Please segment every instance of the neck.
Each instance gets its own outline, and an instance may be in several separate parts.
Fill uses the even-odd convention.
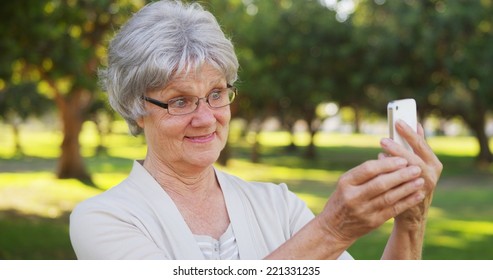
[[[171,194],[175,194],[182,196],[199,195],[203,193],[207,193],[210,189],[218,186],[215,175],[214,169],[211,165],[205,168],[200,168],[178,169],[163,162],[154,160],[151,158],[146,158],[143,164],[144,168],[148,171],[161,186],[166,191]]]

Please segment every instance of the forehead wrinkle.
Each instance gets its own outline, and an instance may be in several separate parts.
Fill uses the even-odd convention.
[[[211,67],[203,71],[199,71],[193,72],[183,73],[176,75],[173,79],[169,81],[168,85],[163,90],[173,90],[183,92],[193,91],[196,84],[201,82],[205,82],[208,86],[212,87],[226,80],[222,72],[215,68]],[[203,66],[200,70],[204,70]]]

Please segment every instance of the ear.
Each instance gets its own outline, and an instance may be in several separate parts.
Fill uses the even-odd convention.
[[[137,117],[136,122],[140,128],[141,127],[143,130],[144,128],[144,117],[142,116],[138,118]]]

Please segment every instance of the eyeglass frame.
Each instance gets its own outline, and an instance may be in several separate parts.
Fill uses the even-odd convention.
[[[233,94],[232,98],[228,104],[217,107],[213,107],[209,102],[209,97],[214,91],[211,92],[204,97],[199,98],[199,97],[194,96],[190,95],[186,95],[177,97],[177,98],[182,97],[192,97],[197,98],[196,106],[195,109],[190,112],[182,114],[173,114],[169,112],[169,103],[165,103],[155,99],[145,96],[145,95],[141,97],[143,100],[160,107],[167,110],[170,115],[179,116],[190,114],[191,114],[196,111],[199,105],[201,99],[202,100],[203,98],[210,108],[215,109],[222,108],[232,104],[236,97],[238,93],[237,92],[237,88],[228,84],[226,88],[222,89],[221,90],[221,91],[226,89],[230,90]],[[173,97],[169,100],[174,99]]]

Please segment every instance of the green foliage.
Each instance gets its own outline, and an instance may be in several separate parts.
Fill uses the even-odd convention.
[[[31,82],[11,86],[0,90],[0,118],[9,123],[13,122],[16,117],[24,121],[31,116],[38,117],[49,111],[53,104],[45,96],[38,93],[36,84]]]
[[[297,119],[305,119],[316,132],[316,107],[322,102],[334,102],[354,109],[356,125],[367,111],[385,115],[385,104],[391,99],[410,97],[417,99],[421,118],[432,114],[446,118],[458,116],[465,121],[479,142],[478,159],[485,163],[493,161],[485,129],[485,117],[493,107],[493,51],[493,4],[492,0],[456,1],[427,0],[423,1],[358,1],[354,13],[345,21],[338,21],[334,10],[325,7],[317,0],[296,1],[292,0],[263,1],[257,0],[210,0],[201,2],[214,13],[235,44],[240,63],[239,99],[232,107],[235,114],[250,121],[276,116],[288,130]],[[67,139],[77,139],[78,125],[90,117],[98,123],[102,117],[112,119],[113,115],[105,115],[105,97],[97,88],[96,69],[105,63],[105,50],[107,41],[129,16],[147,1],[139,0],[75,0],[67,1],[45,0],[24,0],[20,1],[3,1],[0,5],[1,22],[0,29],[0,92],[36,83],[36,92],[55,100],[62,114]],[[26,106],[17,108],[19,115],[45,106]],[[34,96],[24,95],[22,99],[30,99],[22,104],[38,104]],[[0,107],[8,106],[5,98],[0,95]],[[66,146],[77,152],[78,143],[74,143]],[[76,111],[75,116],[62,113]]]
[[[240,116],[250,119],[276,115],[288,127],[298,119],[306,119],[310,124],[316,116],[314,110],[320,102],[335,101],[341,106],[349,106],[355,109],[357,125],[361,115],[369,110],[384,116],[386,103],[392,99],[412,97],[418,101],[419,114],[423,118],[431,114],[448,118],[461,115],[480,142],[479,160],[486,162],[493,161],[484,131],[486,114],[493,103],[493,90],[492,81],[489,77],[493,69],[492,45],[493,41],[492,1],[357,1],[356,11],[344,22],[337,22],[334,11],[323,7],[318,1],[253,1],[232,1],[223,5],[211,0],[214,11],[236,43],[241,64],[240,80],[241,104],[237,104]]]
[[[240,91],[245,94],[244,103],[239,105],[242,116],[249,118],[264,118],[270,115],[277,115],[289,126],[293,124],[296,119],[303,118],[310,122],[315,118],[315,108],[320,102],[330,100],[331,94],[334,90],[333,60],[336,56],[336,44],[344,39],[345,30],[344,25],[336,23],[335,13],[322,7],[318,1],[251,1],[235,10],[237,17],[245,20],[241,25],[236,22],[223,22],[233,35],[233,39],[237,46],[239,59],[242,66],[240,74]],[[222,14],[217,14],[220,19]]]
[[[421,117],[433,113],[448,118],[455,116],[462,117],[476,136],[480,145],[478,158],[480,162],[491,163],[493,159],[485,132],[485,118],[493,103],[493,84],[489,74],[493,71],[493,57],[491,51],[493,44],[493,21],[491,15],[493,11],[493,3],[489,1],[386,1],[382,4],[377,4],[373,1],[362,1],[352,19],[357,28],[355,34],[359,34],[360,41],[366,39],[371,50],[369,53],[378,64],[370,92],[366,91],[373,101],[370,106],[392,99],[411,97],[416,98]],[[365,69],[364,65],[360,68]]]
[[[100,112],[97,100],[102,93],[98,90],[97,69],[104,61],[107,40],[113,33],[115,27],[119,27],[131,13],[143,5],[145,1],[135,0],[75,0],[67,1],[45,0],[25,0],[12,2],[2,2],[0,9],[3,14],[5,22],[0,29],[0,37],[5,38],[0,45],[3,49],[0,55],[0,90],[12,88],[19,84],[36,83],[39,93],[51,98],[59,111],[65,140],[61,144],[60,164],[56,174],[61,178],[77,178],[83,180],[91,180],[91,176],[87,173],[80,154],[78,139],[82,124],[91,114],[96,123]]]
[[[22,70],[29,70],[37,73],[37,81],[49,79],[54,80],[69,76],[73,87],[80,87],[93,90],[95,86],[94,73],[105,53],[101,50],[106,42],[107,37],[113,30],[114,25],[121,25],[130,12],[136,8],[131,1],[118,1],[100,0],[86,1],[82,0],[66,1],[40,0],[22,0],[24,1],[2,2],[3,23],[0,35],[7,40],[1,40],[6,51],[2,56],[2,73],[16,74],[15,71]],[[18,61],[23,62],[22,69],[8,69]],[[1,77],[9,80],[9,74]]]

